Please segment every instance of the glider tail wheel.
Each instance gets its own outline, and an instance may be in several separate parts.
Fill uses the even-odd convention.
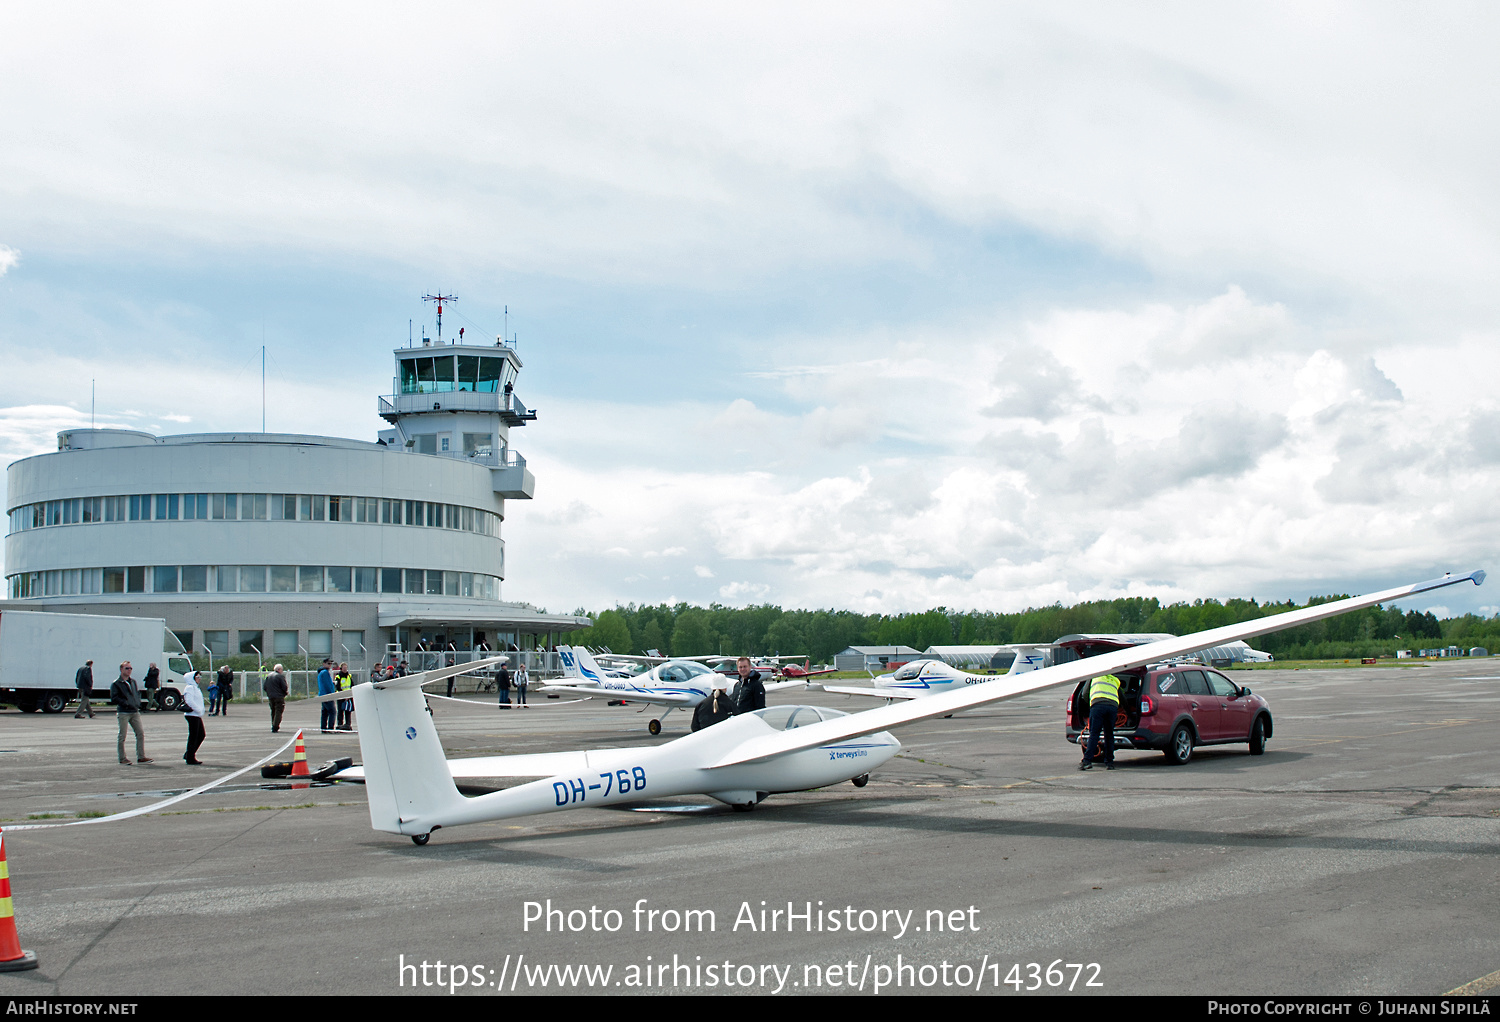
[[[416,846],[423,846],[427,845],[430,839],[430,832],[426,834],[411,835],[411,839]]]
[[[661,723],[659,719],[652,719],[648,725],[648,732],[653,736],[659,735],[661,731]]]
[[[869,775],[867,773],[852,779],[852,783],[858,788],[862,788],[866,786],[869,780]]]
[[[755,807],[755,803],[752,802],[748,803],[737,803],[733,804],[733,809],[737,812],[751,812]]]

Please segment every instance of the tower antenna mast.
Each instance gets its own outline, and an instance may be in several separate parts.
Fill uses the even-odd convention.
[[[457,295],[445,295],[440,291],[436,294],[423,295],[423,301],[431,301],[437,303],[437,332],[439,343],[441,342],[441,321],[443,310],[443,302],[457,302]]]

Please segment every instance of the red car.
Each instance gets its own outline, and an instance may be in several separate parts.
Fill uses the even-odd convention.
[[[1196,663],[1153,665],[1115,673],[1121,682],[1121,700],[1114,733],[1115,748],[1161,750],[1172,764],[1186,764],[1196,746],[1248,743],[1251,755],[1261,755],[1274,729],[1267,701],[1212,669]],[[1086,744],[1088,736],[1090,678],[1079,683],[1065,706],[1066,735],[1070,743]]]

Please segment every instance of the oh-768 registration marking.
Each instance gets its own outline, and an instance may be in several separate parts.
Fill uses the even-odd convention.
[[[558,807],[586,801],[589,792],[601,791],[599,798],[607,798],[612,794],[643,792],[647,782],[644,768],[636,767],[598,773],[599,783],[587,783],[584,778],[579,778],[553,782],[554,795]]]

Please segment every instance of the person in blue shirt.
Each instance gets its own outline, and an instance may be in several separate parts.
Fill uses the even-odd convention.
[[[338,690],[333,680],[331,669],[333,662],[330,658],[325,658],[317,675],[318,685],[318,694],[322,696],[332,694]],[[333,733],[335,729],[336,717],[336,707],[334,701],[326,700],[321,703],[321,731],[325,734]]]

